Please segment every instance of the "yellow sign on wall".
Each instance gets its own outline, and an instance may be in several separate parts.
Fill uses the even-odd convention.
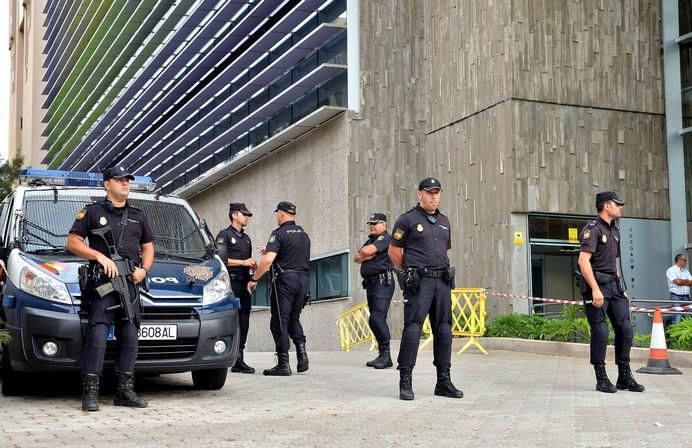
[[[576,228],[568,228],[568,238],[570,243],[578,243],[578,229]]]
[[[524,244],[523,232],[521,231],[515,231],[514,234],[514,243],[516,246],[520,246]]]

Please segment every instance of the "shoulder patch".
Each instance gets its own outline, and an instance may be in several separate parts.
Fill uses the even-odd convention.
[[[384,240],[384,235],[380,235],[377,239],[377,241],[380,241]]]
[[[225,238],[221,235],[217,237],[216,240],[217,243],[223,243],[225,242]]]
[[[269,243],[273,243],[276,239],[275,235],[271,235],[269,239]]]
[[[589,229],[586,229],[583,234],[583,240],[585,240],[589,239],[591,234]]]
[[[82,219],[86,216],[87,212],[87,210],[86,209],[82,209],[77,213],[76,218],[77,220],[81,220]]]
[[[396,229],[393,235],[393,238],[397,240],[399,240],[403,237],[404,231],[401,229]]]

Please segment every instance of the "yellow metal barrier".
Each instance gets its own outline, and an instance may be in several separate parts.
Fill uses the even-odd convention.
[[[369,309],[366,302],[362,302],[354,307],[341,313],[338,318],[338,324],[339,328],[341,349],[346,351],[350,351],[352,347],[356,346],[363,343],[371,342],[370,351],[376,347],[376,341],[372,333],[368,323],[370,315]]]
[[[451,331],[453,336],[469,337],[469,340],[458,353],[462,353],[472,345],[476,346],[481,352],[487,355],[488,353],[479,343],[477,338],[484,335],[485,331],[485,303],[486,297],[485,290],[481,288],[458,288],[451,291],[452,324]],[[423,334],[428,336],[424,342],[420,345],[419,350],[423,348],[433,340],[432,331],[429,318],[426,318],[423,327]]]

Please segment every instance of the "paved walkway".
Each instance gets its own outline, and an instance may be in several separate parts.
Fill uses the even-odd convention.
[[[391,369],[376,371],[363,366],[372,355],[363,349],[352,352],[312,352],[309,372],[282,379],[231,373],[224,389],[212,392],[192,390],[190,374],[172,375],[140,380],[139,388],[151,406],[143,410],[116,408],[110,404],[111,395],[101,396],[101,411],[92,414],[80,412],[79,389],[73,377],[50,377],[29,397],[0,398],[0,447],[98,446],[197,447],[331,447],[428,446],[573,447],[641,447],[692,446],[691,401],[692,369],[682,369],[683,376],[636,376],[648,389],[642,394],[620,391],[614,395],[595,392],[592,371],[584,359],[494,351],[487,357],[471,351],[453,358],[452,376],[456,385],[464,390],[465,396],[461,401],[433,396],[435,376],[431,351],[422,352],[414,376],[415,402],[398,401],[398,371]],[[246,361],[260,370],[273,364],[273,355],[266,353],[247,353]],[[608,368],[613,382],[617,372],[613,364]]]

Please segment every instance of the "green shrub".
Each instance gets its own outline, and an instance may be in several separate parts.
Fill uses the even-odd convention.
[[[667,343],[669,348],[677,350],[685,350],[692,351],[692,319],[683,319],[678,323],[670,325],[667,329]]]
[[[513,337],[527,339],[567,342],[588,342],[590,338],[590,328],[587,320],[583,315],[581,308],[576,306],[566,306],[558,318],[548,318],[538,315],[526,315],[513,313],[497,317],[487,326],[486,336],[501,337]],[[612,344],[612,330],[610,337]]]
[[[633,340],[633,346],[635,347],[648,348],[650,347],[651,339],[651,335],[649,334],[643,335],[639,334],[635,334]]]
[[[0,318],[0,345],[4,344],[8,342],[9,342],[10,338],[9,332],[5,329],[5,324]]]

